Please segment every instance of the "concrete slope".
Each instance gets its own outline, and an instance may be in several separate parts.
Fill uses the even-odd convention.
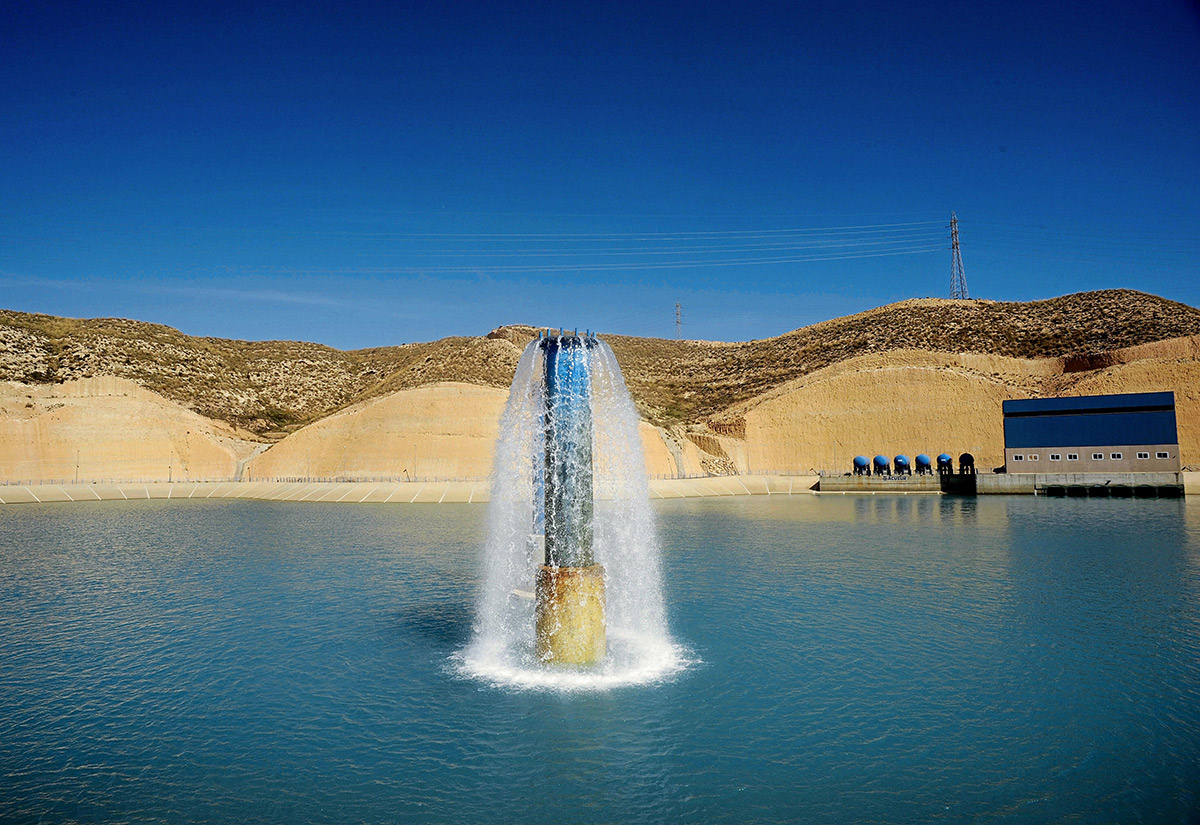
[[[1063,394],[1080,395],[1160,391],[1169,390],[1175,392],[1176,414],[1181,456],[1185,465],[1200,465],[1200,335],[1131,348],[1113,353],[1115,363],[1097,370],[1065,375],[1058,388]]]
[[[713,417],[708,424],[718,443],[740,472],[762,473],[816,469],[848,469],[854,455],[937,453],[972,453],[982,469],[1003,464],[1002,402],[1006,399],[1056,395],[1104,394],[1170,390],[1175,392],[1179,438],[1185,464],[1200,462],[1200,337],[1189,336],[1095,355],[1091,364],[1068,358],[1038,359],[915,351],[893,351],[853,358],[812,373]]]
[[[398,392],[357,405],[296,431],[249,462],[246,473],[252,478],[333,477],[374,478],[481,478],[490,475],[501,415],[508,397],[508,390],[469,384],[448,382]],[[650,474],[675,474],[675,465],[657,429],[643,422],[640,428]]]
[[[251,478],[328,477],[455,478],[486,476],[490,471],[499,422],[508,394],[507,390],[463,383],[443,383],[399,392],[359,404],[304,427],[274,445],[251,461],[246,469]]]
[[[914,351],[893,351],[854,358],[820,370],[717,416],[710,424],[740,472],[797,471],[849,468],[854,455],[938,453],[972,452],[982,468],[1003,462],[1002,400],[1033,395],[1046,377],[1057,373],[1053,361]]]
[[[250,456],[259,445],[250,440],[248,434],[202,416],[136,384],[131,380],[107,376],[43,385],[0,383],[0,479],[30,481],[183,479],[228,478],[236,476],[239,462]]]

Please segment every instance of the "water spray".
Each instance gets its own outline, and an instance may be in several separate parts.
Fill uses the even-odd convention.
[[[588,666],[602,660],[606,654],[605,569],[594,561],[593,423],[590,354],[597,342],[589,336],[579,337],[576,330],[572,335],[546,336],[538,342],[544,353],[544,440],[543,499],[540,516],[544,531],[544,559],[535,576],[535,622],[536,654],[545,663]]]

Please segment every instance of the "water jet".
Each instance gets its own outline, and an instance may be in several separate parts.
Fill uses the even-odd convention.
[[[575,335],[542,338],[545,411],[544,416],[544,460],[542,522],[544,533],[544,562],[536,571],[535,602],[536,653],[543,662],[574,665],[594,665],[606,653],[604,568],[595,563],[593,550],[594,532],[592,402],[589,350],[597,346],[594,339]]]
[[[501,685],[572,690],[592,690],[657,681],[685,667],[690,657],[669,636],[662,594],[660,552],[652,514],[637,413],[612,350],[589,329],[580,334],[566,328],[541,330],[523,351],[500,424],[488,516],[488,535],[471,642],[455,656],[463,673]]]

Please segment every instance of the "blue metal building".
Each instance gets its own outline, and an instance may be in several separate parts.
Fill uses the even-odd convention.
[[[1176,472],[1181,468],[1173,391],[1127,394],[1012,400],[1003,402],[1005,461],[1008,472],[1065,473],[1088,472]]]

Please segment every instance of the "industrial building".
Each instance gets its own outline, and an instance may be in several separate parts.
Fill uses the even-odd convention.
[[[1005,466],[1008,473],[1093,473],[1178,472],[1181,468],[1173,392],[1143,393],[1013,400],[1003,401]]]

